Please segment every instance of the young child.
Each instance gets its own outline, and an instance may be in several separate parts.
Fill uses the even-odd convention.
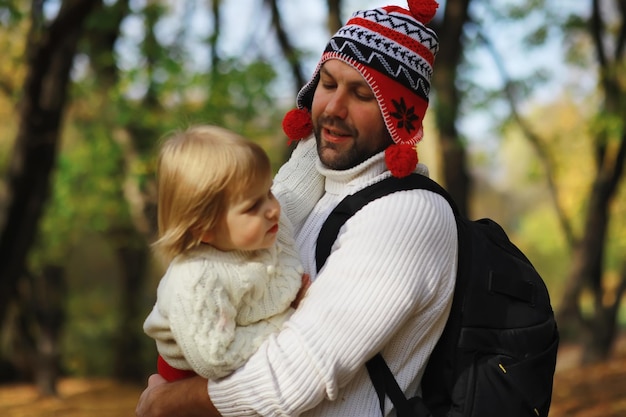
[[[213,126],[197,126],[175,134],[164,142],[160,151],[157,170],[158,192],[158,221],[159,237],[153,246],[170,265],[158,285],[157,300],[143,327],[146,334],[155,339],[159,354],[158,371],[166,380],[173,380],[197,374],[210,379],[223,377],[242,365],[268,335],[278,331],[306,290],[308,278],[304,275],[293,240],[293,228],[271,190],[272,174],[269,159],[261,147],[227,130]]]

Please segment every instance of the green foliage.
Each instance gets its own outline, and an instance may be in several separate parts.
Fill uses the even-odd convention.
[[[14,24],[20,21],[24,17],[25,13],[24,9],[21,6],[19,1],[11,0],[0,0],[0,24],[6,26]]]
[[[562,26],[564,33],[564,42],[565,56],[566,60],[570,65],[588,69],[590,65],[594,65],[592,55],[592,41],[587,35],[589,24],[587,17],[576,14],[569,14]]]
[[[110,247],[104,239],[96,233],[84,234],[71,252],[67,254],[66,262],[68,286],[70,290],[66,304],[66,320],[62,343],[62,360],[64,371],[71,375],[94,375],[101,376],[110,375],[114,359],[114,340],[119,318],[119,298],[115,295],[118,291],[118,277],[121,271],[115,265],[114,255]]]
[[[41,222],[37,243],[31,254],[31,267],[41,267],[48,263],[61,264],[82,236],[90,232],[104,233],[108,230],[120,224],[129,222],[129,215],[125,203],[121,198],[122,175],[120,150],[113,144],[105,132],[92,129],[82,131],[90,139],[76,142],[66,147],[59,156],[52,186],[52,194]]]
[[[561,298],[563,285],[567,276],[570,259],[570,253],[556,219],[553,208],[548,204],[543,203],[536,206],[534,210],[525,215],[519,223],[515,236],[516,242],[535,266],[544,279],[551,295],[555,309]]]
[[[593,115],[595,116],[590,123],[589,130],[594,137],[599,138],[603,142],[598,144],[603,147],[608,145],[611,141],[618,147],[626,130],[626,121],[623,116],[613,113],[604,112]]]
[[[148,35],[138,49],[144,55],[122,65],[120,55],[103,53],[105,37],[97,36],[83,44],[84,55],[78,57],[71,92],[71,104],[68,108],[62,146],[52,180],[51,194],[41,221],[36,243],[29,256],[29,269],[36,273],[49,264],[64,266],[68,277],[67,318],[62,347],[64,370],[72,375],[110,375],[114,366],[115,344],[119,337],[121,309],[119,305],[121,267],[115,251],[120,242],[112,239],[116,232],[134,228],[130,203],[126,200],[125,189],[129,180],[139,185],[140,191],[148,191],[154,180],[154,157],[160,138],[173,130],[200,123],[210,123],[222,125],[262,144],[272,155],[273,162],[283,157],[282,152],[274,149],[279,141],[283,143],[279,120],[284,111],[275,105],[271,87],[277,75],[269,62],[234,58],[222,59],[214,70],[199,70],[190,65],[188,52],[177,42],[163,43],[151,30],[163,14],[163,10],[149,9],[149,16],[142,20]],[[147,348],[137,356],[149,366],[154,363],[154,343],[142,335],[140,316],[136,328]],[[113,21],[109,15],[90,22],[94,33],[104,33]],[[146,300],[143,312],[147,314],[151,301]]]
[[[72,375],[109,376],[113,367],[114,357],[114,339],[118,321],[117,310],[111,302],[113,292],[92,290],[73,291],[66,306],[67,313],[69,318],[66,322],[63,341],[61,347],[63,368],[67,374]]]
[[[610,207],[611,211],[610,225],[608,233],[607,243],[607,269],[615,271],[616,275],[625,266],[626,260],[625,253],[626,255],[626,184],[622,182],[620,189]],[[623,311],[626,315],[626,306]]]
[[[528,16],[528,14],[534,10],[540,9],[545,9],[545,0],[527,0],[519,2],[509,1],[509,3],[504,5],[504,15],[514,20],[519,20],[524,18]]]

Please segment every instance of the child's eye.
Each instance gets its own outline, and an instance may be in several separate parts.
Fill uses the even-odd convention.
[[[256,211],[260,207],[261,203],[261,201],[259,200],[254,201],[250,206],[249,205],[245,211],[246,213],[250,213]]]

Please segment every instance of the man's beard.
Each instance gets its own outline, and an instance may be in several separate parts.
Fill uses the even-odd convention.
[[[314,127],[314,133],[316,140],[318,154],[322,163],[328,168],[335,170],[345,170],[350,169],[360,164],[376,154],[384,150],[392,142],[390,137],[389,142],[379,149],[372,150],[360,148],[364,144],[368,141],[361,139],[359,142],[359,132],[341,120],[334,118],[324,117],[320,117]],[[347,149],[344,144],[340,145],[327,141],[322,145],[322,126],[329,128],[335,128],[351,136],[351,145]],[[323,149],[331,149],[335,151],[335,158],[327,158],[323,156]],[[345,148],[341,153],[337,151],[337,148]]]
[[[326,142],[322,144],[319,134],[319,130],[315,132],[318,154],[322,163],[328,168],[335,170],[346,170],[354,167],[369,158],[360,153],[355,144],[341,153],[336,150],[337,144]],[[323,149],[331,149],[335,150],[336,158],[330,158],[324,157]]]

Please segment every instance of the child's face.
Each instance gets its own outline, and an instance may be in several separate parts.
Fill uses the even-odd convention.
[[[281,207],[271,191],[272,180],[270,175],[260,177],[252,183],[250,187],[231,198],[222,217],[214,228],[203,241],[222,251],[267,249],[273,245],[276,240]]]

